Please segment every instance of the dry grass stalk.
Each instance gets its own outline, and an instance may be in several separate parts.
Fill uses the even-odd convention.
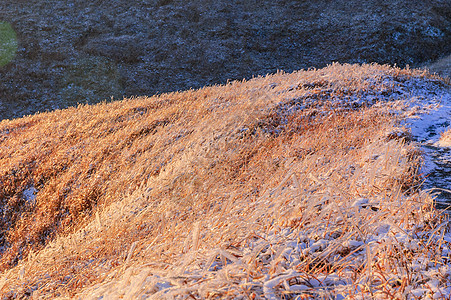
[[[399,123],[412,96],[410,92],[401,92],[403,87],[420,82],[436,87],[438,80],[423,72],[372,65],[355,66],[334,64],[325,69],[276,74],[248,81],[184,92],[53,112],[0,123],[1,140],[0,167],[2,198],[10,214],[6,214],[3,263],[2,292],[3,297],[122,298],[241,298],[245,299],[348,296],[356,299],[362,296],[394,298],[441,293],[448,282],[447,229],[443,215],[434,209],[432,199],[418,190],[418,150],[394,132],[405,131]],[[37,189],[34,205],[23,200],[23,192],[31,186]],[[428,273],[432,261],[445,273]]]
[[[442,134],[440,139],[438,143],[439,146],[444,147],[451,147],[451,129],[449,130],[448,130]]]

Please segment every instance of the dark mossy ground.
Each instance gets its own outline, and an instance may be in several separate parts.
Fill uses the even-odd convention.
[[[334,61],[353,63],[373,62],[417,66],[436,60],[451,53],[451,2],[438,0],[425,2],[418,0],[407,1],[395,0],[381,2],[353,0],[327,1],[253,0],[211,1],[151,0],[147,1],[125,0],[96,1],[76,0],[5,0],[0,2],[0,20],[14,28],[18,43],[16,56],[10,63],[0,68],[0,119],[17,117],[34,112],[62,108],[80,103],[93,103],[105,100],[120,99],[124,96],[150,95],[160,92],[182,90],[275,72],[279,69],[289,71],[305,68],[322,67]]]

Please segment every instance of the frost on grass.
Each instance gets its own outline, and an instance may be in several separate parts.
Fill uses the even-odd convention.
[[[341,170],[334,165],[331,173],[326,165],[323,169],[311,162],[299,169],[295,164],[279,185],[250,204],[244,199],[237,200],[226,216],[209,215],[202,221],[200,250],[188,247],[195,242],[190,234],[185,234],[188,246],[167,269],[156,269],[151,266],[134,265],[113,283],[100,284],[86,291],[81,298],[120,297],[131,298],[143,296],[153,299],[226,298],[230,299],[251,298],[275,299],[303,297],[322,298],[337,298],[352,297],[356,299],[370,297],[383,299],[418,296],[440,296],[449,294],[449,250],[451,238],[447,222],[439,218],[427,202],[431,199],[422,192],[407,195],[399,190],[386,186],[386,176],[394,175],[394,169],[406,167],[402,153],[405,146],[395,141],[387,145],[371,145],[374,154],[386,151],[384,160],[378,162],[372,161],[370,168],[378,168],[378,172],[364,188],[358,188],[359,179],[366,182],[372,174],[366,167],[358,168],[345,187],[339,183],[341,178],[334,178]],[[234,226],[233,230],[240,238],[228,241],[220,248],[210,241],[218,237],[210,236],[230,231],[225,226]],[[356,200],[352,190],[365,193],[367,197]],[[316,177],[315,171],[330,173],[328,178]],[[340,157],[340,164],[354,161],[352,157]],[[146,250],[157,251],[160,247],[156,246]],[[124,284],[131,288],[124,290]],[[394,167],[389,164],[400,164]]]
[[[438,144],[440,147],[444,147],[451,148],[451,129],[448,130],[442,134],[438,142]]]
[[[57,113],[73,141],[70,147],[56,151],[66,160],[61,174],[71,169],[71,151],[85,150],[90,144],[76,142],[80,138],[70,128],[67,118],[97,110],[109,114],[102,120],[84,118],[97,126],[89,127],[102,154],[111,158],[106,162],[91,153],[91,162],[77,162],[78,171],[61,178],[75,184],[66,195],[68,203],[85,195],[75,191],[96,176],[104,179],[104,185],[88,218],[80,219],[80,226],[62,233],[42,248],[28,251],[15,267],[5,271],[0,279],[1,293],[14,298],[28,295],[47,297],[77,297],[81,299],[138,298],[163,299],[224,299],[382,298],[442,297],[450,294],[450,235],[446,215],[435,208],[432,197],[421,189],[421,155],[408,119],[419,118],[450,90],[441,80],[422,71],[400,69],[375,65],[334,65],[324,69],[277,74],[222,86],[114,103]],[[58,190],[60,186],[44,187],[35,193],[37,205],[46,198],[42,191]],[[124,141],[124,147],[118,149],[107,142],[113,137],[115,142]],[[67,214],[58,214],[54,224],[63,224]],[[132,182],[125,193],[118,193],[126,182]],[[126,157],[126,163],[115,165],[119,157]],[[17,129],[10,126],[7,131],[19,136]]]
[[[443,208],[447,207],[451,199],[451,192],[449,189],[451,182],[451,171],[450,164],[451,160],[449,130],[451,123],[451,95],[448,81],[444,82],[438,81],[434,87],[429,88],[428,81],[420,81],[410,85],[410,91],[413,96],[412,107],[416,113],[406,119],[406,123],[411,129],[411,135],[414,140],[418,142],[423,152],[423,166],[421,171],[424,175],[425,179],[424,187],[434,192],[438,204]],[[448,85],[448,88],[443,88]]]

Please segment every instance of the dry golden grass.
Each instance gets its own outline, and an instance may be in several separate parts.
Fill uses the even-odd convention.
[[[439,146],[444,147],[451,147],[451,129],[448,130],[442,134],[438,143]]]
[[[409,93],[391,100],[389,94],[411,78],[428,80],[431,76],[422,71],[400,69],[376,65],[333,65],[324,69],[284,73],[191,91],[62,110],[0,123],[0,196],[3,208],[2,228],[4,253],[1,258],[0,292],[4,298],[34,297],[39,298],[127,298],[239,298],[246,299],[312,297],[375,295],[386,298],[406,297],[412,288],[424,288],[425,281],[411,272],[409,263],[422,256],[446,266],[446,260],[432,243],[447,243],[428,234],[431,230],[440,235],[446,228],[429,195],[418,191],[419,150],[402,137],[409,135],[399,122],[408,113]],[[23,192],[32,187],[37,190],[35,200],[27,200]],[[410,242],[419,243],[416,249],[404,245]]]

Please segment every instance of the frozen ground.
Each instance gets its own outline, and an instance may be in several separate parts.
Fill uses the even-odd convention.
[[[421,112],[408,120],[408,125],[411,129],[413,139],[419,142],[424,153],[424,164],[422,172],[425,177],[424,189],[433,189],[437,196],[438,207],[447,207],[451,200],[451,148],[442,145],[439,141],[442,133],[451,128],[451,94],[449,89],[443,89],[439,87],[435,90],[426,92],[426,89],[420,85],[414,84],[412,90],[415,100],[419,101],[414,105],[421,105],[422,102],[430,109]]]

